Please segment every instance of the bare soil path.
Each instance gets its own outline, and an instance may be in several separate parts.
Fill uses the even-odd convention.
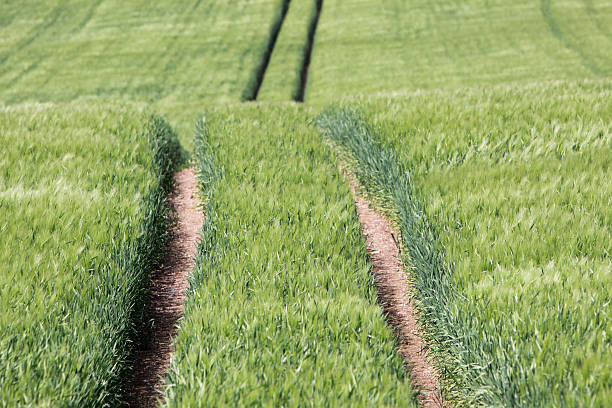
[[[183,313],[183,306],[189,285],[188,276],[195,262],[196,253],[204,218],[199,206],[196,175],[192,169],[186,169],[174,174],[175,190],[169,200],[176,221],[163,263],[151,276],[151,307],[148,318],[153,321],[153,328],[145,348],[135,351],[134,378],[131,385],[129,403],[129,407],[155,407],[162,390],[162,377],[166,374],[173,351],[173,339],[177,332],[177,322]]]
[[[419,401],[423,407],[445,407],[440,391],[439,376],[427,356],[427,348],[418,328],[416,310],[409,294],[409,284],[400,260],[400,236],[394,232],[392,225],[386,217],[371,208],[365,200],[357,192],[357,184],[351,176],[347,175],[352,190],[363,232],[366,239],[370,259],[372,263],[375,281],[378,291],[378,299],[384,310],[388,324],[393,328],[398,339],[398,350],[411,372],[412,384],[415,390],[419,392]]]

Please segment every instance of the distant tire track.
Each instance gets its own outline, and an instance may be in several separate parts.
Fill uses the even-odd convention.
[[[52,54],[48,53],[44,53],[24,70],[23,70],[5,86],[5,90],[8,90],[12,88],[17,84],[28,74],[40,66]],[[89,8],[83,19],[71,30],[70,35],[71,39],[82,30],[92,18],[96,11],[104,0],[96,0]],[[49,83],[56,74],[60,67],[75,58],[83,47],[82,45],[79,49],[75,50],[69,58],[64,58],[64,64],[59,64],[54,67],[45,79],[44,84]],[[60,12],[50,21],[46,24],[45,31],[54,25],[62,14],[64,12]],[[28,45],[32,44],[42,33],[39,31],[35,37],[29,39]]]
[[[243,92],[242,101],[255,101],[257,97],[262,84],[274,49],[279,35],[290,6],[290,0],[283,0],[279,12],[274,21],[270,29],[270,34],[268,37],[268,42],[265,48],[260,64],[256,66],[249,82]]]
[[[589,17],[599,31],[607,37],[612,39],[612,32],[609,28],[609,26],[604,26],[599,19],[597,11],[594,7],[592,0],[584,0],[585,8]]]
[[[307,41],[305,47],[304,54],[301,66],[299,84],[294,95],[294,100],[297,102],[304,102],[308,79],[308,75],[313,52],[316,33],[323,6],[323,0],[316,0],[316,5],[314,15],[312,16],[308,32]]]
[[[84,18],[73,31],[73,33],[77,33],[81,31],[89,22],[93,17],[93,16],[104,0],[97,0],[90,6]]]
[[[2,68],[0,71],[0,77],[5,75],[9,71],[9,67],[6,63],[7,60],[13,56],[17,55],[25,50],[57,22],[59,18],[64,12],[63,7],[57,6],[44,18],[44,23],[36,28],[31,35],[21,40],[4,55],[0,57],[0,65]]]

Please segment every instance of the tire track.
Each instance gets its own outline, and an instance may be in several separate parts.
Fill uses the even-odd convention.
[[[611,39],[612,39],[612,32],[608,26],[603,25],[599,18],[599,14],[594,5],[592,0],[583,0],[587,14],[595,26],[602,34]]]
[[[600,77],[605,76],[605,72],[584,52],[582,48],[572,43],[566,36],[561,29],[553,14],[550,0],[540,0],[540,10],[543,17],[553,35],[557,38],[566,49],[578,55],[583,66],[596,76]]]
[[[5,87],[5,91],[12,88],[31,72],[35,70],[45,61],[51,57],[53,57],[53,53],[47,52],[42,55],[33,62],[25,69],[20,72]],[[97,0],[91,4],[82,20],[70,32],[70,39],[79,34],[87,24],[93,17],[96,11],[104,0]],[[46,76],[42,86],[39,88],[43,88],[54,78],[61,66],[68,64],[86,47],[82,45],[76,49],[72,50],[69,57],[63,57],[63,63],[55,65]],[[52,18],[45,26],[44,31],[52,27],[57,21],[63,12],[55,13],[53,20]],[[30,38],[27,44],[30,45],[43,34],[39,32],[34,37]]]
[[[4,75],[7,71],[7,65],[4,64],[9,58],[17,54],[27,48],[33,43],[51,27],[58,21],[59,17],[63,14],[63,10],[61,6],[56,6],[44,19],[45,22],[32,31],[32,34],[20,41],[14,46],[4,55],[0,57],[0,65],[4,65],[3,69],[0,71],[0,75]]]
[[[163,263],[151,276],[151,306],[149,312],[149,319],[152,323],[151,331],[146,339],[140,342],[142,346],[133,353],[134,362],[133,377],[130,385],[128,403],[130,407],[154,407],[162,396],[163,378],[167,372],[174,349],[173,341],[178,329],[178,320],[182,317],[184,304],[189,286],[188,276],[194,264],[203,223],[203,215],[200,209],[197,194],[197,182],[195,172],[190,168],[174,174],[176,189],[169,199],[176,221]]]
[[[400,237],[394,232],[391,222],[384,216],[371,208],[363,197],[357,193],[357,184],[352,176],[347,174],[353,195],[362,229],[368,249],[376,286],[378,291],[378,299],[383,308],[388,325],[392,327],[398,339],[397,348],[411,374],[412,386],[418,393],[418,398],[422,406],[440,408],[446,406],[440,390],[439,374],[431,363],[427,345],[423,339],[419,328],[417,311],[409,294],[409,283],[400,259]]]
[[[290,0],[283,0],[278,17],[276,18],[271,27],[267,45],[264,51],[261,62],[255,69],[247,86],[243,92],[242,101],[255,101],[257,97],[262,84],[274,49],[279,35],[290,6]]]
[[[300,73],[300,78],[298,88],[294,96],[294,100],[297,102],[304,102],[308,79],[308,75],[314,47],[314,43],[319,22],[323,6],[323,0],[316,0],[316,5],[315,12],[309,27],[307,41],[305,48],[304,56]]]

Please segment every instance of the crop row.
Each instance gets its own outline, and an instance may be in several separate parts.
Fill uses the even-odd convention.
[[[90,406],[117,405],[124,392],[122,388],[131,347],[142,327],[150,272],[158,261],[166,234],[166,216],[165,197],[171,187],[171,175],[180,158],[176,136],[162,119],[141,113],[129,106],[82,103],[63,105],[34,105],[0,110],[0,126],[3,130],[3,158],[0,162],[0,247],[0,334],[0,406]]]

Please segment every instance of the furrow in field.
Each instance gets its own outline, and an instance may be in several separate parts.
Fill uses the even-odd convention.
[[[307,45],[308,34],[311,20],[316,11],[316,0],[308,0],[304,1],[293,1],[286,16],[284,25],[276,44],[265,78],[258,95],[258,101],[284,101],[295,100],[300,86],[300,73]]]
[[[134,352],[134,366],[132,383],[130,389],[129,406],[134,407],[151,407],[157,405],[157,400],[161,395],[162,379],[166,374],[174,348],[172,342],[177,330],[178,321],[182,316],[184,303],[188,287],[188,275],[195,262],[198,241],[203,222],[203,215],[199,208],[197,196],[197,184],[194,170],[186,169],[174,174],[175,188],[168,201],[173,211],[175,224],[172,230],[172,236],[165,251],[165,257],[160,267],[152,273],[151,279],[150,306],[147,322],[149,326],[140,348]]]
[[[601,77],[605,76],[606,72],[599,67],[599,62],[586,53],[581,44],[576,44],[576,41],[569,37],[564,31],[562,27],[557,20],[553,11],[550,0],[540,0],[540,7],[543,18],[549,27],[551,32],[561,43],[561,44],[571,52],[578,55],[582,64],[596,76]]]
[[[403,270],[400,258],[401,244],[401,237],[394,229],[391,222],[381,213],[370,207],[367,201],[358,192],[358,185],[351,175],[347,174],[362,227],[362,232],[366,239],[378,294],[379,303],[383,306],[388,323],[394,330],[398,339],[398,351],[403,358],[411,373],[413,388],[419,392],[419,400],[424,407],[444,407],[439,381],[439,374],[430,361],[428,349],[418,325],[418,314],[410,295],[409,281]]]
[[[605,24],[601,21],[606,19],[606,16],[611,13],[604,8],[606,6],[610,8],[609,4],[598,4],[599,7],[596,7],[594,0],[583,0],[586,12],[593,23],[597,29],[597,30],[610,39],[612,39],[612,30],[609,24]]]
[[[8,49],[0,56],[0,63],[3,67],[0,71],[0,75],[4,75],[10,65],[5,62],[13,56],[25,50],[41,36],[45,34],[48,29],[52,27],[61,16],[63,11],[61,7],[57,6],[49,10],[49,12],[45,17],[40,17],[41,23],[39,24],[32,24],[31,32],[26,34]]]

